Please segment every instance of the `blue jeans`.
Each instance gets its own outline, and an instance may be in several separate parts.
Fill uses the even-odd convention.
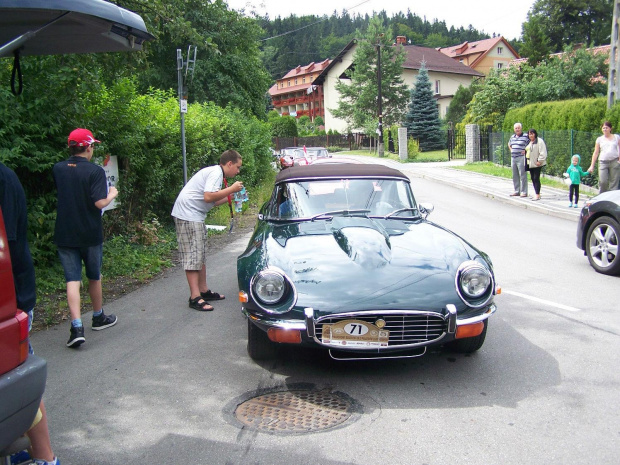
[[[101,244],[94,246],[77,248],[67,247],[58,247],[58,254],[64,270],[65,278],[66,282],[77,281],[81,281],[82,265],[84,261],[87,279],[96,281],[101,279],[102,253],[103,249]]]

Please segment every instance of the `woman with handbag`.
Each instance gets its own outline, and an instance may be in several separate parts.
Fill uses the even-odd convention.
[[[535,129],[530,129],[528,132],[529,143],[526,147],[526,163],[530,173],[532,183],[534,188],[535,194],[532,198],[533,202],[541,199],[540,191],[541,187],[540,177],[543,166],[546,164],[547,154],[547,150],[546,145],[543,139],[539,137]]]

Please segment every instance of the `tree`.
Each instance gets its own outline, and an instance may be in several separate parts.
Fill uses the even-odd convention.
[[[222,0],[205,2],[200,0],[155,0],[147,2],[140,0],[124,0],[123,6],[142,15],[150,31],[157,36],[157,40],[148,45],[147,57],[149,65],[138,74],[143,92],[150,87],[166,90],[178,88],[176,66],[176,49],[181,49],[186,60],[188,45],[196,45],[198,51],[194,74],[189,87],[189,101],[203,102],[211,101],[222,107],[231,106],[249,111],[259,117],[265,117],[265,95],[271,83],[271,78],[262,62],[258,46],[258,40],[262,33],[257,21],[230,10]]]
[[[528,62],[531,66],[535,66],[550,55],[550,41],[545,31],[544,20],[539,16],[531,16],[528,12],[528,20],[522,24],[522,29],[523,43],[520,49],[520,55],[528,58]]]
[[[446,112],[445,121],[449,121],[455,123],[459,123],[463,118],[467,112],[467,107],[473,98],[474,94],[480,89],[481,85],[479,80],[475,80],[469,87],[459,86]]]
[[[531,66],[526,63],[501,70],[493,70],[485,79],[481,90],[477,92],[468,107],[468,111],[462,123],[491,124],[496,127],[501,127],[505,113],[509,110],[531,103],[564,100],[578,98],[594,97],[605,93],[606,86],[599,77],[607,75],[608,67],[605,63],[607,56],[603,54],[594,54],[584,49],[574,51],[567,49],[561,57],[554,57],[535,66]]]
[[[582,43],[589,45],[604,45],[610,43],[611,23],[613,8],[613,2],[609,0],[536,0],[528,17],[527,23],[539,17],[542,28],[549,38],[551,48],[553,52],[561,52],[566,45]]]
[[[414,86],[410,93],[411,98],[404,121],[408,135],[418,140],[422,151],[426,151],[439,150],[445,148],[445,138],[441,128],[437,103],[433,96],[432,87],[424,61],[423,61]]]
[[[378,58],[377,47],[381,47],[381,85],[383,124],[387,127],[401,121],[406,106],[408,94],[407,87],[402,80],[402,68],[405,58],[405,51],[401,45],[393,46],[391,28],[385,28],[378,16],[373,16],[369,22],[368,29],[364,35],[360,30],[356,34],[359,38],[353,57],[353,64],[345,73],[347,78],[336,83],[335,87],[340,96],[337,108],[331,110],[335,117],[345,120],[350,130],[366,128],[366,132],[374,134],[378,124],[378,69],[377,64]]]
[[[274,119],[270,118],[269,123],[272,128],[272,137],[298,137],[298,132],[296,118],[289,115],[285,115]]]

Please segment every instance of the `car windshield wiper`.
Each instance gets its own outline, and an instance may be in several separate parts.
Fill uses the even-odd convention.
[[[366,216],[365,214],[370,212],[369,210],[358,209],[360,210],[340,210],[324,212],[313,216],[309,219],[312,221],[321,217],[333,217],[334,215],[355,216],[353,215],[364,214]]]
[[[399,213],[407,211],[415,212],[419,212],[417,208],[407,207],[409,208],[404,208],[398,209],[384,216],[384,219],[387,219]],[[418,216],[420,215],[416,215],[414,216]]]

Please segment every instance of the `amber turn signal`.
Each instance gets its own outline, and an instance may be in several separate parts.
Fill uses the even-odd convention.
[[[496,295],[500,295],[502,292],[502,290],[500,286],[496,286]]]
[[[480,323],[468,324],[470,325],[457,326],[457,329],[455,338],[457,339],[473,337],[479,336],[482,332],[484,328],[484,322],[478,322]]]
[[[249,302],[248,301],[248,296],[246,292],[242,291],[240,291],[238,295],[239,301],[243,303]]]
[[[301,343],[301,332],[297,330],[288,330],[277,328],[268,328],[267,334],[270,340],[274,342],[281,343],[286,343],[297,344]]]

